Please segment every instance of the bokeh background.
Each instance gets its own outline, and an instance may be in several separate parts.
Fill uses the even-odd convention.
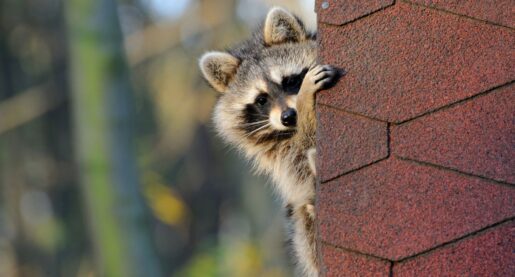
[[[291,263],[286,254],[282,210],[265,179],[252,176],[248,164],[215,136],[210,117],[217,95],[201,78],[197,65],[198,57],[206,50],[222,49],[245,38],[273,4],[283,6],[302,17],[311,28],[315,26],[314,0],[118,0],[0,0],[0,276],[292,276]]]

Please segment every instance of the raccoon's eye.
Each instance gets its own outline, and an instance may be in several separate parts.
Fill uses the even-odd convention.
[[[290,93],[296,94],[299,91],[302,84],[304,78],[308,70],[308,69],[305,68],[301,73],[288,76],[283,78],[281,85],[284,91]]]
[[[268,98],[266,94],[261,94],[257,96],[255,100],[255,103],[260,106],[264,106],[267,102],[268,101],[267,97]]]

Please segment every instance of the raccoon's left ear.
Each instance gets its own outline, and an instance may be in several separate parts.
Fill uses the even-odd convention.
[[[209,83],[213,88],[222,93],[226,91],[228,86],[236,73],[238,67],[240,63],[239,59],[235,57],[228,53],[222,52],[207,52],[200,58],[199,65],[204,77]]]
[[[273,7],[268,13],[264,25],[264,39],[266,44],[269,45],[279,44],[289,42],[298,42],[306,40],[307,36],[307,33],[301,21],[285,9],[278,7]]]

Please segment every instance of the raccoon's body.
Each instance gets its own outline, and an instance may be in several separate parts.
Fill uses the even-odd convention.
[[[258,172],[269,175],[272,179],[275,187],[285,204],[290,224],[291,238],[299,269],[304,276],[318,276],[319,271],[317,266],[314,222],[315,218],[314,207],[316,172],[314,163],[316,122],[314,110],[315,93],[323,87],[331,84],[337,77],[337,72],[333,67],[317,65],[317,47],[314,35],[306,31],[300,20],[282,8],[271,8],[262,27],[249,39],[227,52],[207,52],[200,60],[200,67],[205,78],[221,94],[214,112],[214,121],[217,131],[226,141],[235,146],[250,159]]]

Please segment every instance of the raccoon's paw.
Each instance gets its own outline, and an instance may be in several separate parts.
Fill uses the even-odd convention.
[[[332,86],[341,75],[339,70],[329,65],[313,65],[309,70],[306,75],[301,86],[301,93],[315,93],[320,90]]]

